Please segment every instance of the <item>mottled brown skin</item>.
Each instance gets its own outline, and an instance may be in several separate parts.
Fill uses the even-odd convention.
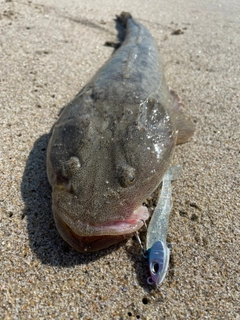
[[[128,238],[143,225],[143,220],[148,218],[147,208],[141,205],[153,192],[160,183],[165,172],[169,166],[177,138],[178,130],[177,125],[176,108],[171,108],[169,94],[165,81],[161,63],[155,41],[145,27],[132,18],[130,14],[123,13],[119,18],[126,27],[126,34],[124,42],[120,47],[75,98],[65,107],[53,129],[47,152],[47,170],[49,182],[52,186],[52,206],[57,228],[62,237],[73,247],[79,251],[91,251],[98,250]]]

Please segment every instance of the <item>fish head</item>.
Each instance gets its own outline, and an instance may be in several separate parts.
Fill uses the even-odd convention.
[[[176,137],[169,115],[163,107],[155,102],[151,102],[151,110],[146,105],[138,106],[136,113],[126,111],[122,113],[121,118],[109,117],[105,121],[96,117],[84,116],[60,120],[55,126],[48,146],[47,163],[48,178],[52,186],[52,208],[57,227],[62,237],[78,251],[91,251],[98,250],[125,239],[129,237],[142,226],[144,222],[149,216],[148,208],[142,204],[156,189],[169,165],[175,143]],[[148,106],[151,101],[147,101]]]
[[[150,276],[147,281],[150,285],[154,284],[159,285],[161,285],[165,277],[168,270],[170,255],[170,250],[167,245],[165,241],[160,240],[158,241],[157,241],[153,244],[152,248],[150,248],[148,253],[149,267]]]

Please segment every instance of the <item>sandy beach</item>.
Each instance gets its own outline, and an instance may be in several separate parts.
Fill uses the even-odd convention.
[[[239,26],[240,2],[236,0],[225,1],[169,0],[131,1],[121,0],[117,2],[100,0],[84,1],[5,0],[0,2],[0,119],[1,125],[0,160],[0,319],[81,319],[85,320],[106,319],[126,320],[131,319],[153,320],[192,319],[231,320],[240,319],[240,266],[239,262],[240,250],[240,150],[239,146],[240,128],[240,65],[239,61],[240,43]],[[168,240],[172,245],[169,273],[161,287],[157,289],[147,285],[148,267],[135,238],[96,253],[80,254],[69,247],[59,235],[55,227],[51,210],[51,190],[46,173],[46,150],[51,128],[57,119],[61,108],[69,102],[112,54],[113,49],[104,45],[106,41],[118,41],[114,18],[123,11],[127,11],[147,27],[156,40],[163,60],[168,85],[180,94],[185,104],[185,113],[195,121],[197,130],[193,138],[187,143],[176,147],[173,164],[180,164],[182,168],[181,178],[173,182],[173,204],[169,224]],[[144,241],[147,232],[143,228],[139,234]]]

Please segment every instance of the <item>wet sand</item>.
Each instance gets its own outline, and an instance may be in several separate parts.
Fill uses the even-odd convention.
[[[239,147],[240,125],[240,76],[239,54],[240,50],[239,22],[240,6],[239,1],[177,1],[171,0],[131,1],[121,0],[115,4],[110,1],[30,1],[11,1],[0,2],[0,66],[0,112],[1,130],[0,153],[0,220],[1,258],[0,269],[0,319],[7,319],[218,319],[240,319],[239,294],[240,217],[239,213],[240,159]],[[47,180],[45,162],[49,132],[62,107],[71,100],[96,71],[110,56],[113,49],[103,45],[107,41],[116,41],[117,32],[113,18],[123,11],[128,11],[148,28],[156,39],[163,59],[168,84],[180,94],[185,104],[185,112],[196,122],[197,132],[188,144],[177,146],[173,163],[182,165],[183,171],[181,177],[173,183],[174,202],[170,220],[168,240],[173,245],[169,272],[161,288],[157,290],[146,283],[148,275],[147,265],[134,238],[125,243],[91,254],[81,254],[74,251],[61,239],[56,230],[51,212],[51,190]],[[140,236],[144,240],[146,232],[142,229]]]

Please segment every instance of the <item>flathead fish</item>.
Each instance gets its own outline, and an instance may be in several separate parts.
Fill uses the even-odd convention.
[[[149,218],[148,208],[142,204],[156,190],[169,166],[176,143],[184,143],[191,137],[194,131],[194,124],[183,115],[181,110],[180,101],[175,93],[169,90],[166,84],[162,65],[156,43],[148,30],[128,13],[122,13],[117,19],[125,28],[125,39],[121,45],[72,101],[63,109],[58,120],[53,128],[47,151],[47,168],[48,178],[52,188],[52,209],[57,228],[60,234],[72,247],[81,252],[98,250],[104,248],[128,238],[143,225],[144,221]]]

